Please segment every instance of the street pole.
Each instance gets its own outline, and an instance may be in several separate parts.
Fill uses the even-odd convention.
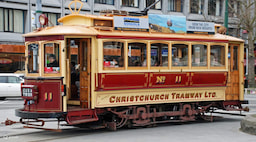
[[[227,30],[226,31],[226,35],[228,35],[228,0],[225,0],[225,13],[224,26],[225,26]]]
[[[37,28],[40,28],[39,17],[42,13],[42,5],[41,0],[37,0],[36,3],[36,24]]]

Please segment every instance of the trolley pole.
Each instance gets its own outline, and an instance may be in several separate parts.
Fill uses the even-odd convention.
[[[226,35],[228,35],[228,0],[225,0],[225,13],[224,26],[225,26],[227,30],[226,31]]]
[[[36,3],[36,27],[39,28],[40,28],[39,17],[42,13],[42,5],[41,0],[37,0]]]

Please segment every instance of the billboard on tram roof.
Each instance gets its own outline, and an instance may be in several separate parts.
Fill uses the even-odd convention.
[[[186,33],[186,17],[184,16],[166,15],[149,14],[148,16],[149,22],[149,26],[151,30],[151,31],[155,32],[172,33]]]

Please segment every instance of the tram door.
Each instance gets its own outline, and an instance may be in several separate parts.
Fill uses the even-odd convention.
[[[239,100],[239,66],[238,61],[239,57],[238,50],[239,45],[235,45],[231,44],[229,47],[228,56],[229,54],[228,61],[228,66],[229,70],[228,73],[228,77],[226,93],[226,100]]]
[[[88,108],[90,104],[89,105],[90,95],[90,39],[72,38],[68,39],[67,38],[68,52],[68,61],[68,74],[69,82],[68,86],[69,97],[68,104],[75,105],[80,105],[80,107],[84,108]]]

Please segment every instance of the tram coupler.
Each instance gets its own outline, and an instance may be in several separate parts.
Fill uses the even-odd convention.
[[[13,121],[7,118],[5,122],[1,122],[1,124],[5,124],[5,126],[12,125],[12,124],[21,123],[20,121]]]

